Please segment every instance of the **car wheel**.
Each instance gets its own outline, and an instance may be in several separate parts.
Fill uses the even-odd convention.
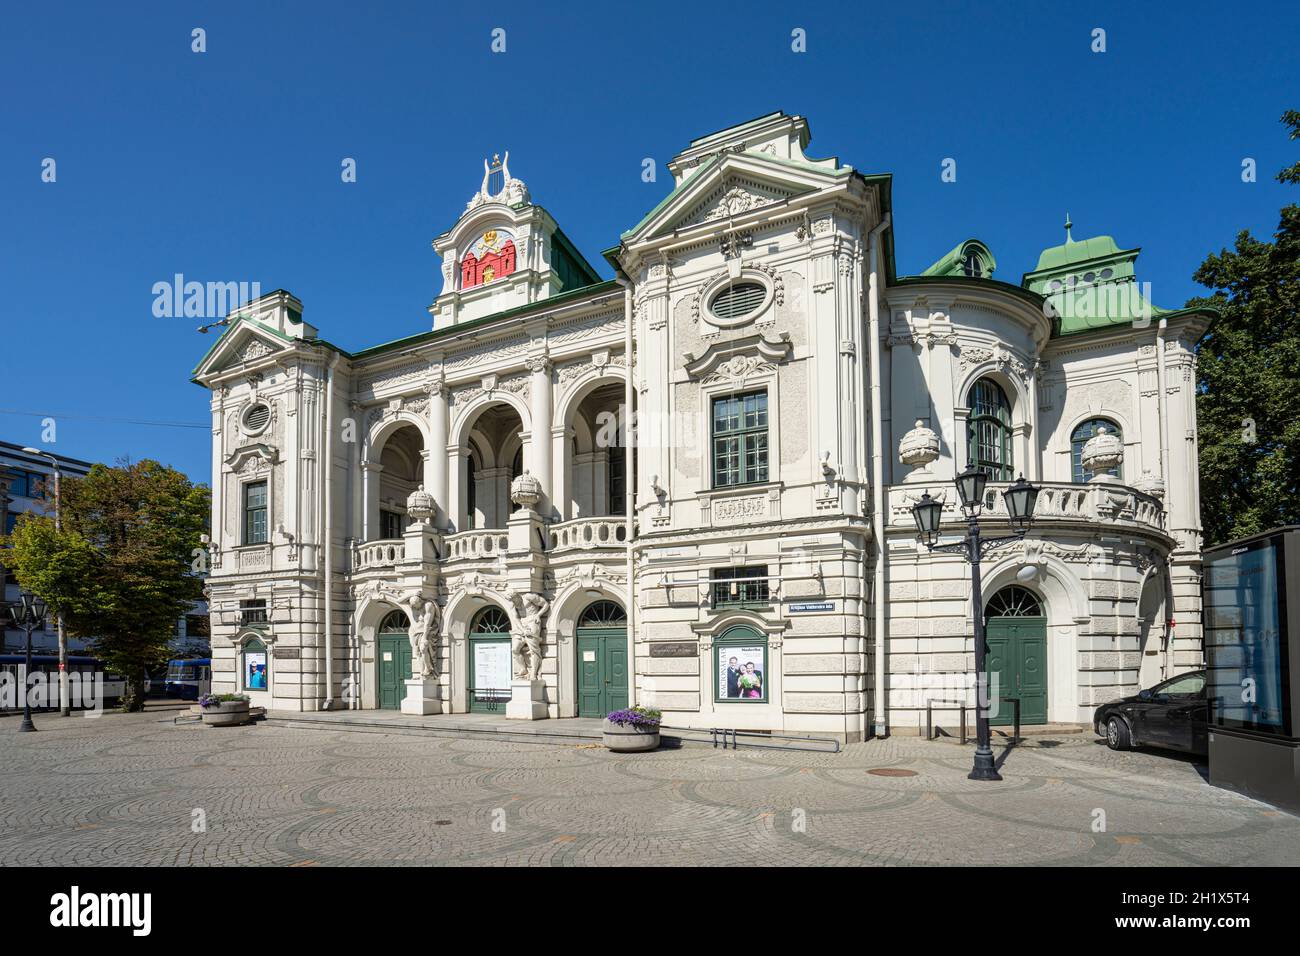
[[[1131,749],[1131,742],[1128,727],[1120,718],[1112,716],[1108,721],[1106,727],[1106,741],[1109,749],[1120,751]]]

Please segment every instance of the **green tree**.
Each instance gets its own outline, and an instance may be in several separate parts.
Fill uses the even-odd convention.
[[[1300,296],[1300,205],[1285,205],[1271,242],[1261,241],[1245,230],[1238,233],[1234,248],[1209,255],[1193,276],[1213,294],[1187,303],[1217,309],[1220,315],[1198,346],[1199,387],[1197,401],[1202,517],[1207,542],[1216,543],[1300,521]],[[1292,140],[1300,139],[1300,112],[1292,110],[1281,116]],[[1278,173],[1279,182],[1300,185],[1299,162]]]
[[[109,669],[127,677],[124,710],[142,709],[145,671],[166,661],[168,642],[174,634],[177,621],[201,595],[203,582],[195,572],[209,515],[210,495],[206,485],[193,485],[185,475],[155,461],[145,460],[114,467],[96,464],[85,478],[65,476],[61,482],[62,530],[57,532],[51,515],[22,515],[6,542],[12,546],[4,560],[22,587],[46,599],[51,615],[62,612],[69,634],[84,639]]]

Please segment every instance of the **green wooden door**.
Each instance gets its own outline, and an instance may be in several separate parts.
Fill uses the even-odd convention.
[[[1021,725],[1045,724],[1047,720],[1046,617],[992,617],[986,621],[986,664],[990,679],[990,693],[1009,698],[1018,697],[1021,702]],[[1011,701],[1001,701],[989,724],[1007,727],[1013,723],[1014,710]],[[996,689],[993,684],[994,674],[997,678]]]
[[[384,709],[399,709],[406,690],[405,681],[412,678],[412,657],[409,636],[404,632],[390,632],[377,634],[379,708]]]
[[[577,681],[578,701],[578,717],[603,717],[610,712],[628,707],[629,695],[627,656],[627,628],[578,628],[577,633],[578,675]]]

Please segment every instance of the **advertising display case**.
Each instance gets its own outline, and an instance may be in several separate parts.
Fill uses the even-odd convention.
[[[1204,550],[1202,586],[1209,720],[1209,768],[1210,782],[1300,812],[1300,736],[1295,723],[1300,716],[1300,527],[1286,527]]]

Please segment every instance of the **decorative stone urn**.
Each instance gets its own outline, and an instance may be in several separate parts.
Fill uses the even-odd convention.
[[[1098,426],[1095,435],[1086,442],[1081,451],[1081,464],[1084,470],[1089,473],[1089,481],[1119,483],[1118,479],[1105,473],[1120,466],[1124,459],[1124,450],[1122,441],[1104,426]]]
[[[237,726],[250,722],[250,703],[247,699],[241,701],[226,701],[206,706],[201,708],[203,724],[207,726]]]
[[[615,752],[641,752],[653,750],[660,746],[659,724],[641,725],[630,723],[618,724],[607,717],[602,725],[603,741],[606,748]]]
[[[1144,469],[1142,476],[1133,483],[1133,487],[1140,492],[1160,500],[1165,496],[1166,488],[1164,480],[1158,476],[1151,473],[1149,469]]]
[[[512,501],[524,509],[533,511],[541,500],[542,489],[540,481],[526,470],[511,483],[510,492]]]
[[[899,461],[919,471],[928,470],[928,466],[939,457],[940,449],[939,437],[935,431],[924,425],[923,420],[917,419],[914,427],[904,435],[899,444]]]
[[[436,508],[435,500],[432,495],[424,490],[423,485],[419,485],[416,491],[409,495],[406,502],[408,516],[415,522],[424,523],[430,522],[434,515]]]

